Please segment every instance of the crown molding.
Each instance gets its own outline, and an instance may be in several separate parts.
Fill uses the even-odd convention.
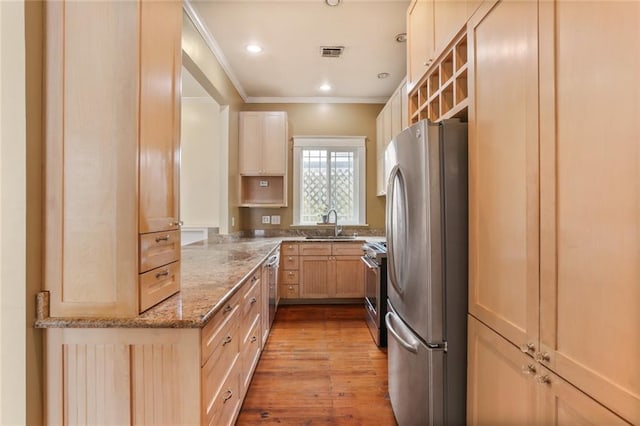
[[[242,98],[244,102],[248,102],[248,97],[244,89],[233,72],[222,50],[217,42],[204,24],[197,11],[193,7],[190,0],[183,0],[183,8],[194,25],[196,29],[200,34],[208,47],[216,58],[238,92]]]
[[[343,103],[366,104],[384,104],[388,101],[389,97],[362,97],[364,98],[356,97],[248,97],[245,102],[248,103],[281,103],[285,104],[294,103],[310,103],[314,104],[323,103]]]

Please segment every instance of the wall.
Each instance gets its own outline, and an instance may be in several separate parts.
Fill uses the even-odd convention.
[[[25,28],[24,1],[0,2],[0,132],[2,143],[0,150],[0,336],[0,424],[26,424],[26,337],[25,324],[26,306],[25,302],[26,276],[26,136],[25,97]]]
[[[183,21],[183,64],[219,105],[228,105],[228,168],[227,172],[228,186],[228,218],[234,218],[236,224],[229,226],[228,232],[238,232],[241,228],[238,201],[238,112],[244,102],[223,69],[189,18],[185,15]]]
[[[314,135],[367,136],[366,144],[367,194],[366,199],[367,219],[370,229],[384,229],[384,221],[385,197],[376,197],[376,117],[383,108],[384,104],[244,104],[242,111],[284,111],[288,112],[289,128],[289,136]],[[276,209],[243,208],[241,213],[243,229],[247,230],[256,229],[271,229],[275,228],[288,229],[293,221],[293,155],[292,141],[288,140],[288,207]],[[281,215],[281,225],[262,225],[261,220],[261,215]]]
[[[219,212],[221,176],[220,169],[217,165],[217,154],[220,150],[220,107],[212,98],[182,98],[181,135],[180,216],[184,223],[184,227],[219,227],[220,216]]]

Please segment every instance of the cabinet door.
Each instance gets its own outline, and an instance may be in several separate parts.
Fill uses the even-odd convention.
[[[453,38],[462,28],[466,22],[468,17],[468,0],[434,0],[434,44],[436,53],[442,51]]]
[[[263,163],[262,170],[264,174],[275,175],[284,175],[286,170],[287,150],[287,133],[286,112],[265,112],[263,116],[263,132],[262,161]]]
[[[390,100],[391,129],[391,138],[395,137],[399,134],[402,129],[402,109],[401,90],[397,90],[393,95]]]
[[[341,298],[359,298],[364,297],[364,270],[360,256],[334,256],[332,262],[334,263],[335,277],[335,291],[332,297]]]
[[[560,1],[555,3],[541,3],[541,35],[545,35],[541,59],[541,183],[541,349],[549,354],[547,365],[558,374],[630,422],[640,425],[640,370],[636,367],[640,356],[640,203],[640,86],[637,79],[640,73],[640,2],[597,2],[577,3]],[[598,52],[598,60],[593,62],[593,52]],[[575,30],[589,27],[587,32]]]
[[[469,312],[517,345],[532,344],[532,354],[538,340],[539,246],[539,194],[538,137],[537,2],[500,2],[495,5],[483,4],[484,11],[475,15],[468,35],[470,48],[469,69],[470,100],[469,121]]]
[[[539,402],[540,410],[537,424],[554,425],[627,425],[625,421],[585,394],[549,370],[537,364],[537,385],[539,389]]]
[[[239,115],[239,174],[255,175],[260,174],[262,165],[262,113],[256,112],[241,112]]]
[[[537,373],[534,359],[522,353],[512,344],[473,317],[468,316],[468,356],[467,425],[515,425],[536,424],[537,407],[536,398],[536,383],[533,376]]]
[[[326,298],[330,297],[329,292],[329,256],[300,256],[300,298]]]
[[[434,10],[433,0],[414,0],[410,5],[408,9],[407,22],[407,32],[408,36],[407,45],[407,60],[408,82],[409,90],[411,90],[424,74],[433,58],[434,46],[434,34],[433,30]]]
[[[401,111],[400,120],[400,130],[403,130],[409,126],[408,96],[406,78],[402,84],[400,92]]]
[[[381,112],[378,116],[376,120],[376,150],[377,162],[376,173],[377,195],[385,195],[384,169],[384,153],[383,132],[384,134],[383,125],[383,117]]]
[[[44,289],[50,292],[50,316],[137,316],[137,250],[138,214],[137,208],[138,88],[138,52],[137,48],[139,15],[137,5],[131,2],[55,2],[43,2],[46,34],[44,87],[45,93],[45,182],[46,188]]]
[[[180,83],[181,61],[182,3],[178,1],[165,2],[141,2],[140,61],[140,148],[139,219],[140,233],[144,233],[177,229],[179,220],[179,182],[180,100],[181,96]]]

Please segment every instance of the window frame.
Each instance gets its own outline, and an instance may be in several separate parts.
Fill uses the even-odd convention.
[[[301,178],[301,173],[302,153],[304,149],[313,149],[333,151],[347,151],[354,152],[356,157],[354,164],[357,188],[358,193],[357,198],[357,222],[349,221],[339,222],[340,225],[366,225],[366,137],[362,136],[293,136],[293,166],[294,170],[293,183],[293,226],[306,226],[315,225],[318,223],[301,222],[301,187],[302,183]]]

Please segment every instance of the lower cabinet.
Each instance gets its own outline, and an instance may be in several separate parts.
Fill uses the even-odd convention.
[[[467,423],[473,425],[500,424],[543,424],[547,425],[628,424],[619,417],[549,370],[494,331],[473,317],[468,316],[468,364]]]
[[[267,313],[262,313],[262,268],[258,268],[202,329],[191,328],[54,328],[46,329],[46,424],[82,424],[231,425],[235,422],[261,353],[262,319]]]
[[[364,277],[360,256],[362,252],[361,243],[354,244],[342,243],[301,243],[300,247],[299,268],[299,298],[364,298]],[[293,288],[289,292],[295,293],[297,289]]]

